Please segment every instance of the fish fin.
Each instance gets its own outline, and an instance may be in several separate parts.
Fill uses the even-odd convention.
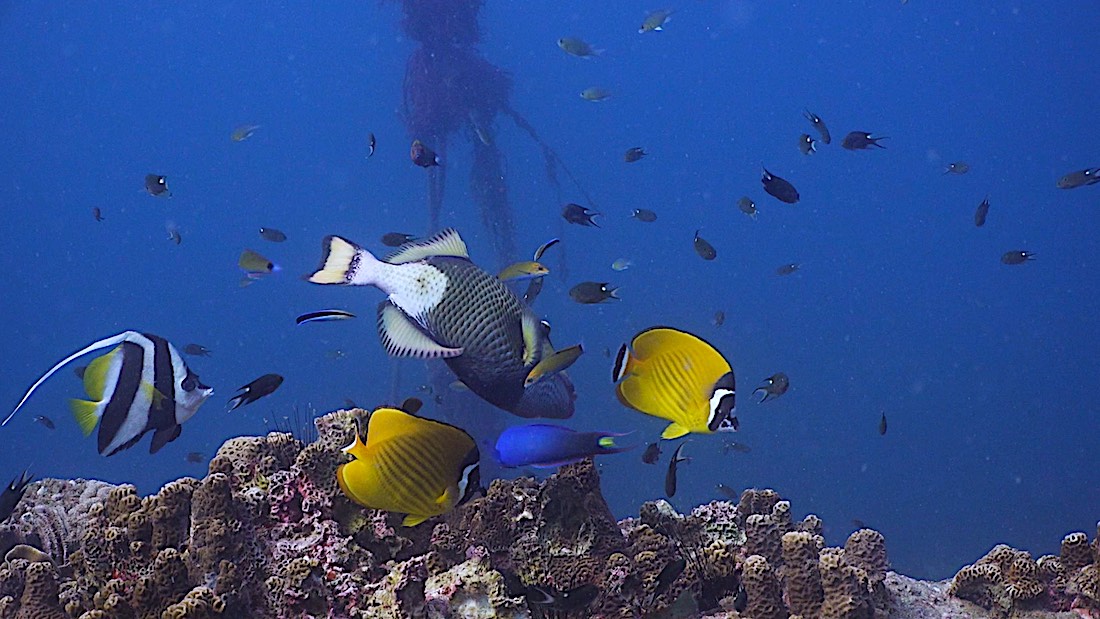
[[[166,428],[160,428],[155,431],[150,444],[150,454],[155,454],[167,444],[173,441],[180,436],[182,428],[181,424],[176,424]]]
[[[456,230],[452,228],[447,228],[429,238],[411,242],[385,258],[384,261],[391,264],[402,264],[419,261],[430,257],[445,256],[469,259],[466,245]]]
[[[51,376],[65,365],[79,357],[91,352],[127,341],[136,336],[143,336],[135,331],[128,331],[97,341],[70,355],[56,364],[45,374],[40,377],[28,390],[13,411],[1,422],[0,426],[6,425],[11,419],[26,402],[37,388]]]
[[[661,438],[667,440],[675,439],[687,435],[690,431],[689,429],[684,427],[677,423],[674,422],[669,424],[662,433]]]
[[[96,426],[99,420],[99,406],[97,402],[75,399],[70,399],[70,408],[73,415],[81,429],[85,437],[89,436]]]
[[[148,396],[151,405],[151,409],[155,410],[160,408],[166,397],[162,392],[157,389],[153,384],[146,382],[142,382],[140,386],[143,393]]]
[[[370,256],[370,254],[354,243],[338,236],[330,235],[323,240],[323,253],[320,265],[315,272],[308,277],[307,281],[318,284],[335,284],[344,285],[369,283],[357,281],[355,277],[364,255]]]
[[[367,429],[367,442],[372,444],[386,441],[398,437],[415,433],[424,428],[426,424],[441,423],[420,418],[398,409],[383,407],[373,411],[370,416]],[[361,444],[362,439],[357,437],[357,443]]]
[[[342,451],[351,455],[357,459],[361,460],[366,458],[368,454],[366,452],[366,445],[363,441],[362,435],[358,423],[356,423],[355,434],[353,441],[347,446],[342,449]]]
[[[430,516],[409,514],[402,520],[402,525],[406,527],[413,527],[418,525],[432,517]]]
[[[439,344],[428,335],[402,311],[388,300],[379,306],[378,326],[383,346],[390,355],[396,357],[412,357],[421,359],[452,358],[462,354],[463,348],[452,348]]]
[[[120,354],[120,349],[117,348],[112,351],[93,360],[87,367],[84,372],[83,381],[85,391],[89,398],[97,402],[103,400],[106,387],[106,377],[113,361]]]
[[[522,335],[524,344],[522,361],[525,368],[535,363],[536,357],[541,350],[539,343],[539,336],[542,330],[542,325],[538,317],[532,312],[524,312],[521,318]]]

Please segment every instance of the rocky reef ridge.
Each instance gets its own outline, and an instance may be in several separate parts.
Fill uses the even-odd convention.
[[[817,516],[793,522],[790,504],[772,490],[745,490],[737,504],[716,501],[680,515],[666,501],[645,502],[637,517],[615,521],[601,493],[598,473],[589,461],[564,467],[541,483],[529,478],[493,481],[484,496],[417,527],[402,528],[399,515],[364,509],[348,501],[338,489],[332,471],[348,457],[341,450],[368,412],[357,409],[333,412],[316,420],[320,438],[308,446],[285,433],[230,439],[217,452],[204,479],[176,479],[151,496],[139,497],[132,486],[81,480],[43,480],[33,485],[6,524],[0,525],[0,619],[365,618],[602,618],[745,617],[753,619],[856,619],[1048,615],[1067,610],[1083,617],[1100,617],[1097,583],[1100,547],[1081,532],[1066,537],[1060,555],[1036,559],[1002,545],[949,581],[930,584],[890,573],[884,537],[870,528],[854,532],[842,548],[826,547]]]

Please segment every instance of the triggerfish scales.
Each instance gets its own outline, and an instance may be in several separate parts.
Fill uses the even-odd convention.
[[[555,353],[549,339],[549,327],[504,283],[469,260],[465,243],[454,229],[447,229],[428,239],[408,244],[382,261],[368,251],[340,237],[331,236],[324,239],[321,266],[307,279],[317,284],[374,285],[389,296],[379,307],[378,323],[381,340],[390,356],[443,359],[456,375],[474,393],[494,405],[522,417],[569,418],[574,412],[575,391],[565,372],[555,372],[525,387],[525,379],[541,360]]]
[[[534,424],[508,428],[501,433],[495,445],[495,457],[505,467],[515,467],[530,466],[538,468],[551,468],[580,461],[588,457],[603,454],[618,453],[630,448],[616,445],[615,438],[625,435],[621,433],[595,432],[579,432],[565,427],[546,424]]]
[[[370,415],[365,444],[357,430],[353,443],[343,450],[355,459],[336,468],[336,476],[339,487],[349,499],[365,507],[407,514],[403,522],[404,526],[414,526],[432,517],[443,514],[470,498],[480,487],[479,452],[474,440],[464,431],[448,424],[418,417],[394,408],[378,408]]]
[[[636,334],[629,346],[623,344],[617,356],[613,373],[618,398],[623,405],[670,422],[662,434],[663,439],[674,439],[690,433],[708,433],[733,430],[732,413],[735,407],[735,376],[728,361],[711,345],[693,334],[667,327],[655,327]]]
[[[133,446],[148,432],[154,432],[149,453],[155,453],[180,435],[182,423],[189,420],[214,390],[201,383],[197,375],[190,370],[177,350],[166,340],[156,335],[127,331],[93,343],[63,359],[36,381],[1,425],[5,425],[26,402],[36,389],[63,366],[81,356],[97,350],[118,345],[112,351],[95,359],[83,373],[84,388],[90,400],[72,399],[70,403],[74,416],[86,437],[99,423],[98,450],[100,454],[108,456]]]

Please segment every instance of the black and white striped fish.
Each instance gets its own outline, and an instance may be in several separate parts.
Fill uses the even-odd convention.
[[[74,399],[69,402],[74,415],[86,437],[99,423],[98,450],[101,455],[109,456],[133,446],[148,432],[153,432],[149,453],[155,453],[179,436],[182,423],[189,419],[214,391],[201,383],[197,375],[190,370],[177,350],[166,340],[156,335],[127,331],[93,343],[62,360],[34,383],[17,406],[0,425],[6,425],[42,383],[66,364],[85,354],[112,346],[117,347],[91,362],[82,377],[89,400]]]
[[[470,390],[491,404],[522,417],[569,418],[574,412],[575,391],[566,374],[559,372],[524,387],[525,380],[535,364],[555,352],[549,341],[548,326],[505,284],[470,261],[464,241],[454,229],[447,229],[428,239],[409,243],[383,261],[350,241],[329,235],[323,242],[324,255],[319,268],[308,279],[315,284],[375,285],[389,296],[379,307],[379,330],[384,347],[393,357],[442,358]]]

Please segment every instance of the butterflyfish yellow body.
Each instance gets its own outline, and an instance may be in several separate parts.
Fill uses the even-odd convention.
[[[345,449],[355,460],[337,467],[336,476],[340,488],[349,499],[365,507],[407,514],[402,524],[413,527],[432,517],[443,514],[470,497],[479,485],[479,452],[473,439],[464,431],[448,424],[418,417],[394,408],[379,408],[372,413],[368,421],[366,443],[356,431],[355,441]]]
[[[689,434],[733,430],[732,414],[735,402],[735,378],[729,362],[711,345],[693,334],[667,327],[655,327],[638,333],[629,345],[622,346],[616,359],[613,377],[616,383],[616,395],[623,405],[670,422],[662,434],[663,439],[673,439]]]

